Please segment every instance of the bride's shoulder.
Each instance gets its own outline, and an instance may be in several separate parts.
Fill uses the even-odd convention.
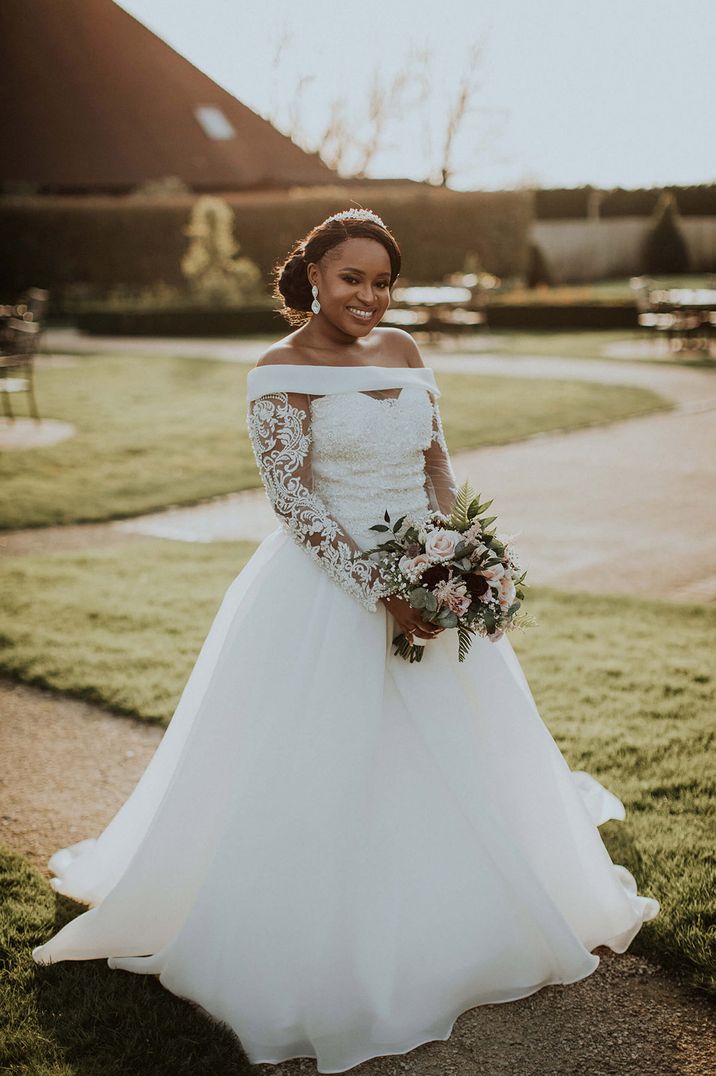
[[[279,341],[268,348],[260,357],[256,363],[256,367],[260,367],[274,365],[299,365],[303,359],[298,353],[295,348],[283,341]]]
[[[397,327],[376,327],[375,332],[379,332],[383,347],[391,349],[395,357],[402,360],[401,365],[417,368],[424,368],[425,364],[417,344],[411,334],[405,330]]]

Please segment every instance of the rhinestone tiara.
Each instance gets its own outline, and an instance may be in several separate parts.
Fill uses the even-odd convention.
[[[366,209],[360,209],[352,208],[332,215],[327,218],[324,223],[334,220],[353,219],[371,220],[384,228],[387,227],[384,222],[378,215],[371,211]]]

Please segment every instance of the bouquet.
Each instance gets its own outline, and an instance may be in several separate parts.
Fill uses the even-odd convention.
[[[490,526],[498,517],[484,515],[493,500],[480,504],[480,497],[466,481],[457,492],[450,516],[435,511],[415,519],[405,514],[393,524],[386,509],[383,522],[369,528],[377,532],[390,532],[390,537],[362,555],[377,554],[392,594],[397,594],[418,611],[424,621],[458,630],[458,661],[464,661],[476,633],[496,642],[505,631],[535,621],[524,613],[517,616],[524,594],[526,571],[521,570],[509,538],[500,539]],[[395,653],[412,662],[422,660],[424,645],[409,643],[405,634],[394,636]]]

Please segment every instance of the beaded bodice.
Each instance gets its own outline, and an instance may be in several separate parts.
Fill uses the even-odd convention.
[[[311,401],[311,423],[313,439],[313,468],[314,489],[360,547],[364,550],[375,545],[381,534],[368,528],[382,521],[386,508],[394,521],[405,513],[429,512],[430,508],[425,487],[424,452],[431,444],[434,410],[427,392],[422,387],[404,387],[396,398],[375,398],[360,391],[322,396]]]

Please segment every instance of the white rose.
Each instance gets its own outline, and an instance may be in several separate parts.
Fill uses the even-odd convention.
[[[460,532],[440,529],[436,529],[429,534],[425,542],[426,553],[434,563],[452,560],[456,549],[463,537]]]

